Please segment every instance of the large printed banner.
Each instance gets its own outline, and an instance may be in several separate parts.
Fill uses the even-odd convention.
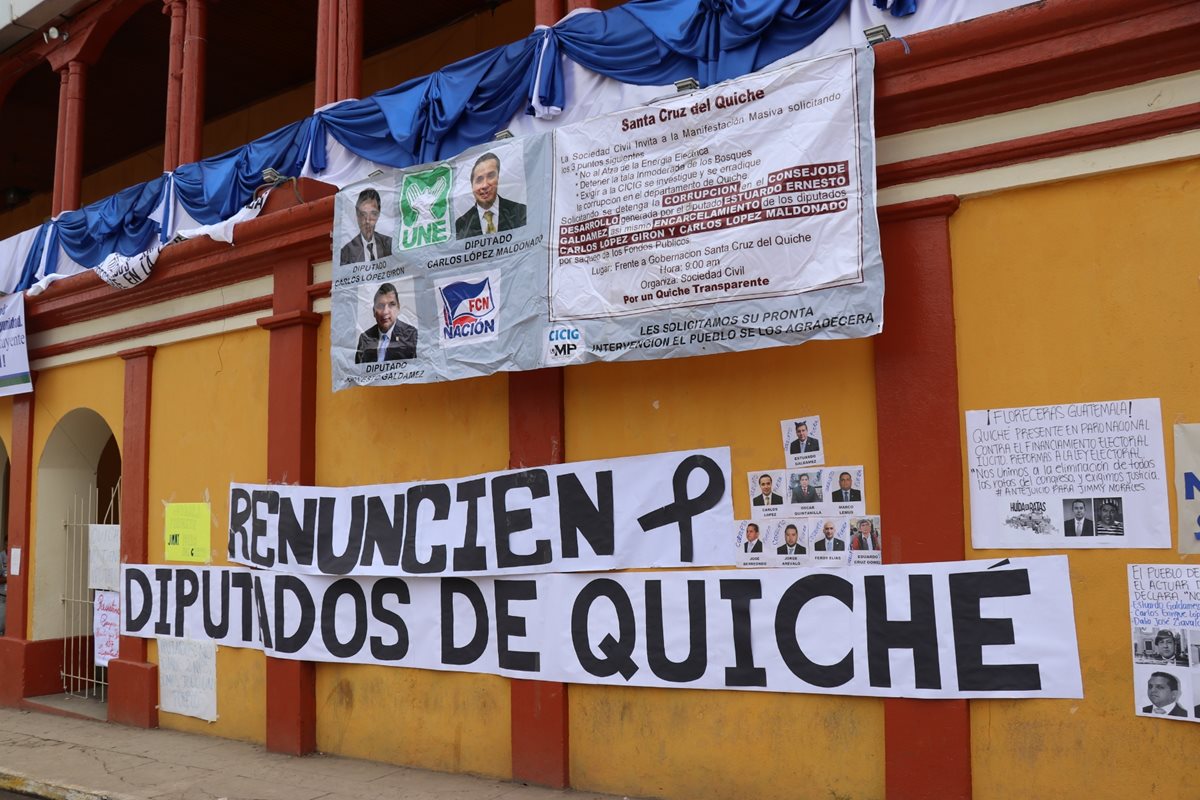
[[[29,367],[25,321],[24,292],[19,292],[0,299],[0,396],[13,395],[32,391],[32,380]]]
[[[417,383],[600,360],[658,359],[795,344],[811,338],[849,338],[873,335],[882,328],[883,275],[875,210],[872,51],[865,48],[746,77],[532,136],[479,146],[444,162],[388,172],[339,192],[335,210],[331,351],[334,390],[358,384]]]
[[[1138,399],[966,411],[973,546],[980,548],[1169,548],[1171,543],[1160,407],[1159,399]]]
[[[274,657],[312,661],[373,664],[484,673],[539,680],[598,684],[931,698],[1082,697],[1082,687],[1066,557],[1054,556],[1006,560],[864,567],[853,570],[764,569],[752,572],[686,571],[609,574],[554,574],[507,578],[336,578],[221,569],[124,565],[123,634],[140,637],[166,636],[216,640],[225,645],[259,647]],[[226,592],[236,578],[253,588]],[[257,614],[247,614],[247,602],[256,602]],[[259,633],[262,642],[242,645]]]
[[[733,512],[729,489],[730,453],[726,447],[496,472],[452,480],[341,488],[230,484],[229,560],[279,572],[334,575],[469,575],[608,570],[647,567],[718,566],[734,563],[726,534]]]

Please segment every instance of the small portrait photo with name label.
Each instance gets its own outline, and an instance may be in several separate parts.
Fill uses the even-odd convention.
[[[748,480],[751,503],[751,514],[753,518],[782,516],[785,500],[786,484],[786,470],[764,470],[748,472]]]
[[[392,188],[376,185],[368,185],[356,192],[339,193],[338,200],[340,204],[338,232],[342,243],[338,250],[340,265],[377,261],[391,256],[395,221],[393,211],[395,203],[395,192]],[[353,200],[353,209],[345,207]]]
[[[793,469],[824,464],[824,458],[820,417],[814,415],[780,421],[784,452],[788,467]]]

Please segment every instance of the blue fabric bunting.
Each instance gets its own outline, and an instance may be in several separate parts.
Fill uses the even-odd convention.
[[[707,85],[748,73],[811,44],[847,9],[850,0],[632,0],[606,12],[573,15],[551,28],[538,29],[523,40],[482,53],[358,101],[342,103],[222,155],[179,167],[173,174],[174,191],[183,208],[202,225],[227,220],[250,201],[268,166],[287,176],[298,176],[307,157],[318,174],[327,165],[327,134],[360,157],[385,165],[402,167],[446,158],[491,138],[523,107],[530,114],[533,96],[544,106],[565,107],[561,56],[602,75],[630,84],[663,85],[690,76]],[[37,234],[39,243],[56,236],[74,261],[92,268],[112,251],[131,256],[147,248],[161,227],[149,218],[169,185],[165,176],[123,191],[80,210],[65,213]],[[897,17],[914,13],[918,0],[873,0]],[[21,289],[35,280],[36,262],[32,253],[25,263]]]

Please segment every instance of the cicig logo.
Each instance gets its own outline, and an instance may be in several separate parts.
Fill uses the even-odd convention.
[[[499,273],[492,272],[475,281],[452,281],[437,285],[441,307],[442,333],[441,339],[445,345],[470,341],[483,341],[493,339],[497,337]]]
[[[411,249],[444,242],[452,238],[452,227],[449,197],[452,179],[450,166],[444,164],[425,171],[405,174],[400,191],[400,229],[398,238],[401,249]]]

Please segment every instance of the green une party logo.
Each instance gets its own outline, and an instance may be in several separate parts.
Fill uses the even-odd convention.
[[[399,238],[401,249],[411,249],[444,242],[452,237],[449,196],[452,179],[451,168],[444,164],[427,171],[405,174],[400,193],[401,229]]]

